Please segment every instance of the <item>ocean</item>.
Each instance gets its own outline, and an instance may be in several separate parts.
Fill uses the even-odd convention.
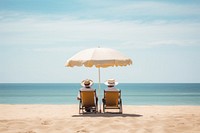
[[[115,86],[122,91],[122,101],[124,105],[200,105],[200,83],[122,83]],[[77,104],[80,102],[76,98],[79,90],[81,86],[79,83],[0,83],[0,104]],[[106,87],[104,84],[101,84],[101,88],[99,96],[99,99],[102,99],[103,91]],[[93,87],[97,89],[97,93],[99,92],[98,88],[98,84],[94,84]]]

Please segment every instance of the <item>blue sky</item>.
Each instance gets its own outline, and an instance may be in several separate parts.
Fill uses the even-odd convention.
[[[107,47],[117,49],[133,60],[134,65],[126,67],[116,67],[101,69],[101,80],[102,82],[109,78],[115,78],[118,82],[145,83],[187,83],[200,82],[200,1],[196,0],[162,0],[145,0],[141,1],[131,0],[103,0],[99,1],[91,0],[41,0],[0,0],[0,59],[1,63],[0,68],[0,83],[32,83],[36,82],[43,83],[64,83],[79,82],[83,79],[90,78],[94,80],[94,82],[98,82],[98,72],[96,68],[88,68],[80,67],[68,68],[64,67],[65,61],[76,53],[83,49],[97,47]]]

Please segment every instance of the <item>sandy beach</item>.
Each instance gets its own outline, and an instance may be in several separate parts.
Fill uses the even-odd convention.
[[[173,133],[199,133],[200,129],[200,106],[137,106],[123,105],[123,114],[112,114],[108,113],[104,114],[96,113],[98,114],[84,114],[79,115],[78,110],[78,105],[10,105],[2,104],[0,107],[0,132],[3,133],[66,133],[70,132],[75,133],[99,133],[103,132],[110,133],[135,133]]]

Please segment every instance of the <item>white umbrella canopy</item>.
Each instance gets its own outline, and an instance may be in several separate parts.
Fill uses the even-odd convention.
[[[132,60],[124,55],[120,52],[116,50],[108,48],[89,48],[91,49],[86,49],[79,52],[73,56],[70,59],[69,58],[65,64],[66,67],[83,66],[88,67],[92,67],[94,66],[98,68],[99,82],[99,96],[100,94],[100,68],[104,68],[114,66],[125,66],[130,65],[132,64]],[[100,101],[100,107],[101,107],[101,99]],[[101,108],[100,108],[100,112],[101,112]]]
[[[89,67],[96,66],[94,67],[100,68],[100,67],[104,68],[112,66],[125,66],[130,65],[132,64],[132,60],[124,55],[118,51],[113,49],[107,48],[91,48],[79,52],[69,59],[65,64],[66,67],[82,66]]]

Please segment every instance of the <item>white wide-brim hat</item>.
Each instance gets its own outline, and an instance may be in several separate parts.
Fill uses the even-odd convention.
[[[110,79],[106,80],[107,81],[103,84],[108,85],[113,85],[113,86],[118,84],[119,83],[114,80],[116,79]]]
[[[85,87],[88,86],[92,86],[93,85],[93,81],[89,79],[86,79],[81,82],[81,86]]]

